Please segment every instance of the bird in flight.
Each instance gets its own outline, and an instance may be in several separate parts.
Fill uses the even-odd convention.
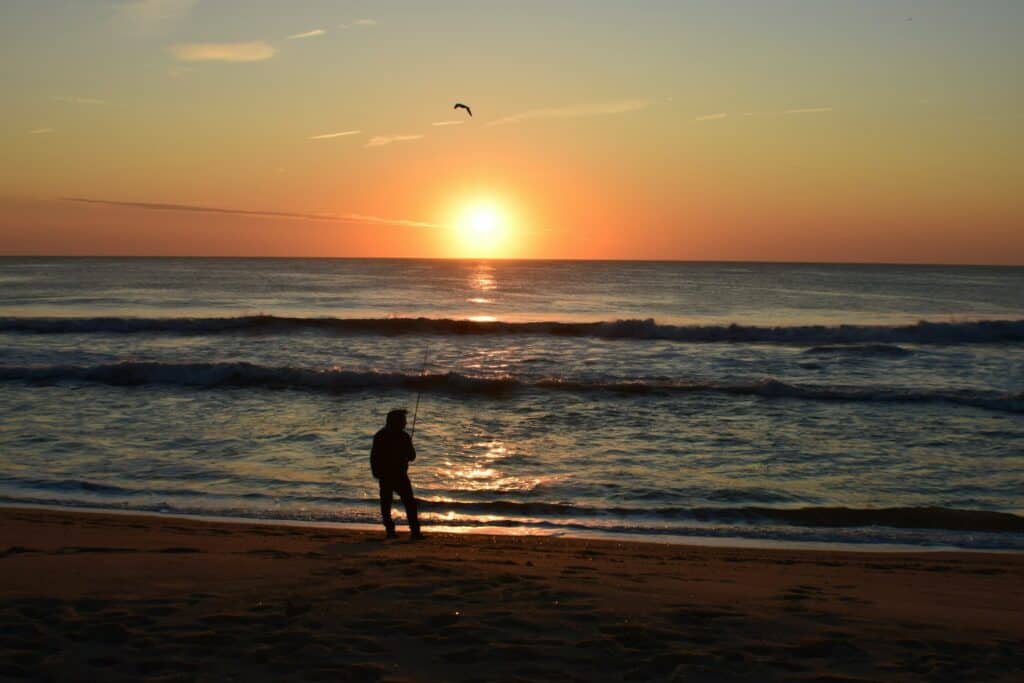
[[[467,105],[462,103],[456,103],[452,109],[465,109],[471,118],[473,116],[471,108]]]

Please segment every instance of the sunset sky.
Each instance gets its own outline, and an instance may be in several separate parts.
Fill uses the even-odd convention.
[[[0,9],[3,107],[0,111],[0,254],[34,254],[497,257],[983,263],[1024,264],[1024,1],[860,0],[347,2],[320,0],[6,0]],[[451,109],[455,101],[471,105],[474,116]]]

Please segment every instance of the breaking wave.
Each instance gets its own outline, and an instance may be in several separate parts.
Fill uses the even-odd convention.
[[[825,345],[815,346],[805,350],[804,354],[819,356],[844,356],[867,357],[885,357],[896,358],[911,355],[912,351],[901,346],[890,344],[854,344],[850,345]]]
[[[421,508],[431,512],[451,511],[490,515],[578,517],[604,516],[621,517],[656,517],[667,520],[740,523],[782,523],[798,526],[821,527],[854,527],[877,526],[897,528],[940,529],[965,531],[1006,532],[1024,533],[1024,517],[1002,512],[931,507],[854,508],[840,507],[775,508],[760,506],[731,507],[661,508],[591,508],[562,503],[496,501],[488,502],[421,501]]]
[[[950,508],[935,506],[867,508],[813,506],[788,508],[751,505],[731,507],[640,507],[579,505],[565,502],[495,500],[483,501],[439,500],[419,497],[418,505],[426,523],[451,523],[517,527],[550,525],[554,527],[607,528],[608,523],[618,523],[623,531],[635,533],[657,533],[673,530],[678,524],[727,525],[737,536],[744,536],[743,529],[767,526],[782,526],[821,529],[886,528],[1005,534],[1024,534],[1024,517],[1009,512]],[[377,499],[327,496],[280,496],[257,493],[234,495],[178,488],[128,488],[76,480],[44,480],[5,478],[0,489],[0,502],[56,506],[68,506],[194,514],[218,514],[242,518],[271,518],[337,522],[376,522]]]
[[[772,327],[743,325],[662,325],[651,319],[639,319],[592,322],[484,322],[439,318],[319,318],[258,315],[252,316],[197,318],[145,318],[123,317],[78,318],[0,317],[0,332],[43,334],[107,333],[122,334],[146,333],[155,334],[208,335],[236,333],[274,335],[306,331],[335,334],[399,335],[420,334],[443,335],[548,335],[610,339],[657,340],[697,343],[773,343],[807,345],[860,344],[947,344],[1024,342],[1024,320],[987,320],[967,322],[941,322],[923,321],[908,325],[813,325]],[[877,352],[884,347],[874,345],[873,349]]]
[[[657,394],[708,393],[786,399],[857,402],[943,402],[1002,412],[1024,413],[1024,393],[1013,394],[971,389],[936,390],[880,386],[834,386],[791,383],[769,378],[745,382],[631,381],[595,381],[558,378],[523,379],[512,376],[477,377],[456,373],[413,374],[261,365],[243,362],[189,363],[121,362],[101,365],[0,366],[0,381],[21,381],[33,383],[82,382],[121,386],[165,385],[182,387],[284,389],[339,393],[373,389],[403,389],[463,395],[500,396],[522,391],[602,392],[624,394]]]

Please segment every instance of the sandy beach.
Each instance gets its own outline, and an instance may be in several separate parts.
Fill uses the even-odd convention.
[[[422,543],[355,530],[196,521],[178,518],[6,508],[1,510],[0,577],[0,677],[17,680],[364,680],[368,681],[615,680],[828,680],[1020,680],[1024,672],[1024,556],[949,552],[879,553],[719,548],[540,537],[432,534]]]

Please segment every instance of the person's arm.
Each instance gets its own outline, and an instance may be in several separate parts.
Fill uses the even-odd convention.
[[[376,478],[379,478],[378,466],[380,453],[379,438],[378,439],[379,433],[374,435],[370,458],[372,475]]]
[[[416,453],[411,437],[406,433],[406,439],[408,440],[407,447],[407,458],[409,462],[415,461],[416,457]]]

